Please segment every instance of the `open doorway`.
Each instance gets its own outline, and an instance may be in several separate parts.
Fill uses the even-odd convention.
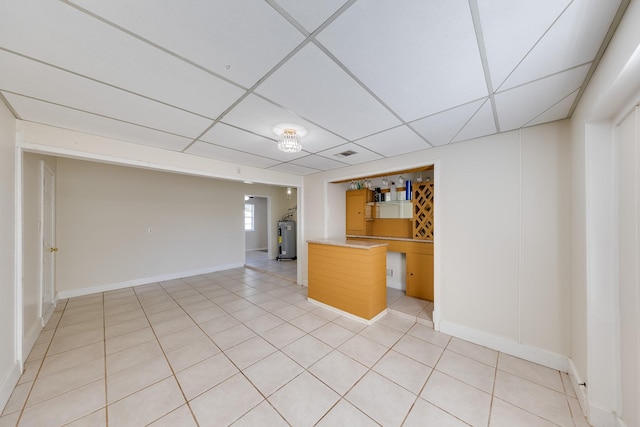
[[[283,278],[297,283],[297,259],[283,259],[280,253],[279,234],[279,222],[285,219],[293,221],[293,227],[297,227],[297,192],[295,188],[269,187],[268,191],[258,194],[251,194],[245,195],[245,266]]]
[[[268,199],[265,197],[245,195],[245,223],[245,252],[263,252],[267,256],[269,249],[269,242],[268,205]]]
[[[438,282],[439,259],[437,221],[438,176],[439,166],[437,161],[432,164],[401,170],[376,172],[366,176],[344,178],[329,183],[333,188],[329,190],[333,201],[344,200],[345,220],[344,227],[328,231],[329,235],[345,234],[346,238],[378,242],[387,244],[386,265],[386,277],[387,309],[402,315],[414,318],[419,322],[429,326],[435,326],[437,313],[436,309],[441,303]]]

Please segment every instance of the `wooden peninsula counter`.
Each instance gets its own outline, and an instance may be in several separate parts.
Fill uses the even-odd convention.
[[[353,239],[321,239],[323,240],[308,240],[308,297],[310,301],[326,305],[355,317],[367,323],[371,323],[386,312],[386,261],[387,243]]]

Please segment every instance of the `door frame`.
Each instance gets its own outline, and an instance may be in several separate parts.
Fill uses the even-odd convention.
[[[52,247],[55,247],[56,234],[55,231],[55,178],[55,173],[44,161],[40,161],[40,225],[39,229],[40,249],[40,253],[39,298],[39,313],[41,317],[42,327],[46,324],[54,310],[56,303],[55,294],[56,258],[54,254],[48,253],[45,247],[45,234],[48,230],[50,233]],[[50,297],[51,309],[45,312],[45,301],[46,292],[45,287],[47,283],[45,276],[47,272],[45,268],[45,257],[51,256],[50,276]],[[47,200],[46,183],[47,176],[50,176],[52,188],[50,196],[50,200]],[[50,210],[50,225],[45,224],[45,211],[47,204],[47,202]]]

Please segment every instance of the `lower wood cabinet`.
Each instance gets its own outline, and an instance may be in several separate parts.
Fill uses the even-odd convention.
[[[312,300],[325,304],[366,320],[370,320],[386,309],[386,244],[377,244],[370,242],[359,242],[349,245],[335,245],[319,243],[308,241],[308,297]],[[362,243],[360,248],[355,246]]]
[[[409,296],[432,301],[434,300],[434,287],[433,254],[414,253],[406,252],[406,295]]]
[[[381,243],[387,243],[387,252],[397,252],[406,254],[406,295],[417,298],[434,301],[434,247],[432,242],[388,239],[380,238],[367,238],[365,241]]]

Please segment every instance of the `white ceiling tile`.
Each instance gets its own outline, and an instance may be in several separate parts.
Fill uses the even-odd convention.
[[[310,33],[316,29],[342,6],[346,3],[346,0],[325,0],[321,1],[313,0],[275,0],[277,3]]]
[[[192,140],[178,136],[87,113],[5,92],[3,94],[12,107],[23,120],[106,137],[133,143],[176,151],[180,151],[190,144]]]
[[[484,103],[471,119],[466,124],[454,138],[452,142],[457,142],[471,139],[496,133],[497,131],[492,107],[490,102],[487,99]]]
[[[210,0],[206,1],[192,0],[173,1],[165,0],[139,0],[134,2],[127,0],[73,0],[74,3],[130,31],[231,80],[248,87],[252,86],[304,39],[303,35],[290,24],[266,2],[261,0]]]
[[[3,71],[3,76],[0,82],[0,89],[85,111],[188,137],[196,137],[212,122],[208,119],[156,102],[129,93],[25,58],[0,50],[0,67]]]
[[[0,2],[0,87],[15,110],[25,119],[133,142],[176,150],[189,146],[187,152],[226,161],[303,175],[420,150],[428,147],[565,118],[569,113],[596,53],[622,0],[555,0],[525,1],[497,0],[407,0],[403,2],[380,2],[361,0],[221,0],[172,2],[168,0],[24,0]],[[292,122],[304,126],[309,134],[302,139],[303,152],[290,155],[277,151],[273,126]],[[215,122],[221,120],[201,141],[188,145]],[[358,154],[339,159],[334,154],[351,149]],[[304,40],[306,34],[320,28],[316,39]],[[499,119],[499,130],[495,127],[494,110]],[[482,39],[476,41],[476,31],[481,31]],[[291,25],[282,15],[300,24]],[[244,92],[255,84],[255,93]]]
[[[297,175],[307,175],[320,172],[319,170],[303,166],[298,165],[291,163],[281,163],[271,167],[268,169],[272,170],[285,173]]]
[[[452,139],[478,110],[486,98],[485,99],[476,101],[430,116],[410,123],[411,127],[419,133],[431,144],[435,146],[443,145],[449,143]]]
[[[327,150],[318,154],[325,157],[353,165],[384,158],[378,154],[368,150],[354,143],[347,143],[347,144]],[[353,151],[356,153],[350,156],[342,157],[336,155],[347,151]]]
[[[244,93],[242,89],[137,39],[69,6],[62,2],[43,0],[27,0],[18,2],[3,2],[0,18],[0,43],[3,47],[77,73],[214,119]]]
[[[293,161],[290,163],[300,166],[311,168],[317,170],[329,170],[347,166],[348,164],[335,160],[324,157],[317,155],[310,155]]]
[[[344,144],[346,140],[327,131],[272,103],[258,96],[252,94],[248,96],[242,101],[229,113],[223,118],[223,122],[242,128],[269,138],[277,138],[273,131],[274,126],[283,123],[294,123],[303,126],[307,131],[307,135],[302,138],[303,149],[308,152],[318,152],[339,145]]]
[[[286,153],[277,149],[277,142],[222,123],[218,123],[211,129],[204,134],[200,139],[207,142],[245,152],[254,154],[281,161],[289,161],[309,154],[303,151],[296,153]]]
[[[527,123],[526,126],[531,126],[535,125],[554,121],[559,120],[566,119],[568,116],[572,106],[578,94],[579,90],[577,90],[572,93],[554,105],[534,119]]]
[[[500,130],[505,131],[516,129],[521,127],[547,109],[581,86],[591,64],[587,64],[580,67],[522,86],[496,94],[495,99],[499,122]]]
[[[506,89],[556,73],[593,60],[620,4],[619,0],[604,1],[600,0],[582,0],[573,2],[507,80],[501,89]]]
[[[389,157],[432,147],[426,141],[406,126],[401,126],[355,141],[358,145],[362,146],[385,157]]]
[[[478,6],[481,23],[485,49],[489,66],[493,89],[498,90],[501,84],[537,42],[570,2],[570,0],[541,0],[528,2],[508,0],[478,0]]]
[[[398,114],[406,121],[411,121],[488,95],[469,5],[467,1],[435,0],[406,0],[400,8],[397,2],[379,1],[361,1],[356,3],[318,35],[318,40],[336,55],[338,59]]]
[[[263,83],[257,87],[256,92],[295,112],[301,116],[309,119],[349,140],[360,138],[401,124],[397,119],[330,59],[316,46],[309,44],[302,49]]]
[[[205,157],[217,160],[233,163],[262,168],[267,168],[279,163],[279,161],[265,158],[260,156],[239,151],[224,147],[211,144],[201,141],[197,141],[184,152],[188,154]]]

